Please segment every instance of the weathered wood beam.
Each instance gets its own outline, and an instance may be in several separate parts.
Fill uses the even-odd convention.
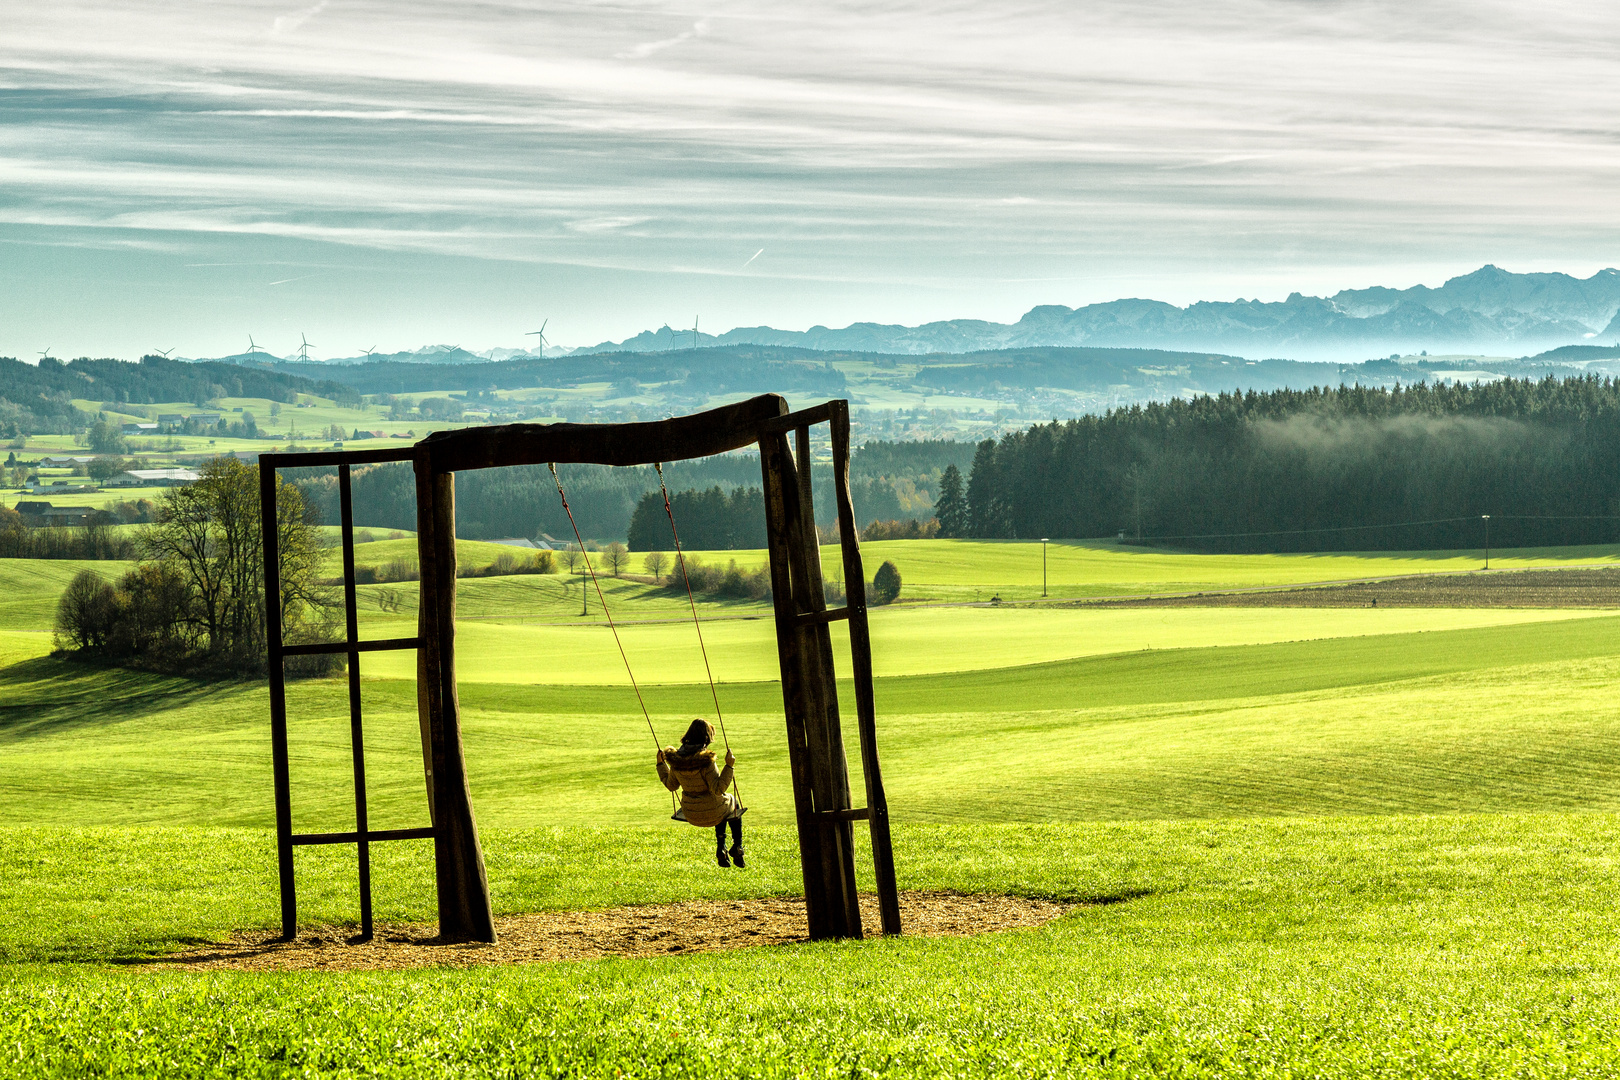
[[[786,401],[780,395],[768,394],[701,413],[652,422],[615,424],[508,424],[437,432],[416,445],[431,453],[436,471],[457,471],[491,467],[549,463],[593,463],[617,466],[642,465],[715,455],[747,446],[759,440],[760,423],[787,411]]]
[[[851,650],[851,662],[876,881],[883,934],[899,934],[902,930],[888,810],[877,748],[870,631],[868,623],[864,569],[856,529],[849,477],[850,456],[848,404],[843,400],[832,402],[831,426],[834,484],[844,568]]]
[[[271,714],[272,758],[282,933],[283,939],[290,941],[296,937],[296,895],[291,824],[290,776],[283,651],[276,473],[273,466],[261,462],[259,466],[261,523],[264,572],[267,657]]]
[[[495,934],[488,884],[472,806],[460,729],[454,657],[456,570],[454,492],[454,475],[439,468],[430,452],[420,444],[415,463],[418,499],[419,554],[422,584],[422,656],[432,762],[436,878],[441,938],[493,942]]]

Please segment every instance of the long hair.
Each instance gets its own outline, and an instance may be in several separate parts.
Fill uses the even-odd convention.
[[[715,729],[713,724],[701,718],[695,718],[682,739],[682,747],[693,746],[699,748],[707,747],[712,741]]]

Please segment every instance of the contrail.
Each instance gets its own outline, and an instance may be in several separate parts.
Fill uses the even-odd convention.
[[[765,249],[761,248],[743,264],[745,268],[761,255]]]

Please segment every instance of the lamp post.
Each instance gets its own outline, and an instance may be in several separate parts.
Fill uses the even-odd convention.
[[[1046,598],[1048,594],[1047,585],[1047,550],[1048,538],[1041,538],[1042,548],[1043,588],[1042,597]]]
[[[1489,565],[1490,546],[1489,539],[1489,525],[1490,515],[1481,515],[1483,523],[1484,521],[1485,543],[1485,562],[1484,569],[1489,570]]]

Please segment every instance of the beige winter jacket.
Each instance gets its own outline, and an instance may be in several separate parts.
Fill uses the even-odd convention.
[[[715,751],[706,749],[688,756],[680,755],[673,746],[664,749],[664,759],[656,764],[660,779],[669,791],[681,791],[681,807],[691,825],[703,827],[712,827],[727,819],[733,811],[734,801],[725,794],[732,781],[733,769],[731,765],[719,767]]]

